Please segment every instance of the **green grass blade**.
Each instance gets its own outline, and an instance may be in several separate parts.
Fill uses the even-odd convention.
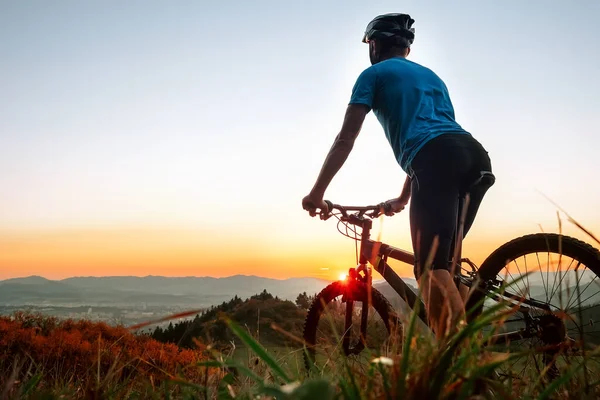
[[[351,392],[349,392],[350,397],[346,397],[344,398],[353,399],[359,399],[361,398],[360,394],[360,390],[358,386],[356,381],[355,376],[352,372],[345,359],[345,365],[347,374],[350,381],[349,389],[351,389]]]
[[[335,390],[334,386],[325,380],[315,380],[306,382],[297,388],[291,393],[291,397],[296,400],[310,400],[314,399],[325,400],[333,400],[335,397]]]
[[[563,375],[559,378],[554,380],[551,384],[547,386],[545,390],[539,395],[537,399],[540,400],[549,399],[554,392],[562,385],[569,381],[575,373],[579,368],[572,368],[569,372]]]
[[[234,368],[248,377],[257,383],[263,386],[264,382],[262,378],[261,378],[251,370],[247,367],[241,364],[231,360],[223,361],[223,362],[215,360],[209,360],[197,363],[196,365],[206,367],[227,368]]]
[[[342,399],[347,400],[356,398],[355,393],[355,392],[351,390],[349,383],[344,379],[342,379],[338,384],[340,389],[342,393]]]
[[[419,312],[420,302],[417,301],[411,315],[402,351],[402,358],[400,367],[400,371],[398,377],[398,396],[403,397],[405,392],[406,388],[405,386],[408,372],[408,367],[410,355],[410,350],[413,338],[415,334],[416,322]]]
[[[255,352],[258,357],[264,361],[274,374],[286,383],[293,382],[291,380],[283,369],[267,351],[266,349],[255,340],[245,331],[234,322],[232,320],[228,319],[226,323],[236,336],[237,336],[251,349]]]
[[[263,387],[257,392],[259,393],[274,399],[279,400],[285,400],[292,399],[292,397],[288,394],[282,391],[280,387],[269,385],[267,385]]]
[[[171,396],[170,395],[169,386],[169,382],[167,379],[164,384],[164,396],[165,400],[170,400]]]
[[[491,322],[500,317],[502,317],[494,313],[505,306],[499,303],[491,307],[487,310],[483,312],[473,321],[468,324],[452,336],[447,346],[441,355],[436,371],[444,371],[436,374],[432,377],[431,393],[439,394],[443,390],[444,384],[452,375],[452,367],[456,368],[456,364],[452,360],[459,353],[461,343],[470,338],[475,338],[477,334],[483,327],[488,326]],[[458,365],[465,363],[459,359]]]
[[[278,400],[310,400],[314,399],[325,400],[333,400],[335,397],[335,387],[326,380],[320,380],[312,380],[306,381],[291,390],[285,388],[285,386],[282,387],[270,385],[263,387],[260,391],[260,393],[274,398]]]
[[[32,390],[37,387],[37,386],[42,378],[42,374],[38,373],[26,382],[21,391],[21,395],[26,395]]]

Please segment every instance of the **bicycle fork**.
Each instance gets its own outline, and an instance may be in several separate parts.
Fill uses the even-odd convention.
[[[352,319],[354,312],[354,300],[346,292],[341,300],[346,302],[344,334],[343,335],[343,349],[346,356],[353,354],[359,354],[365,347],[367,332],[367,324],[369,307],[371,302],[372,275],[371,269],[367,264],[370,258],[364,253],[365,245],[370,239],[370,231],[373,223],[369,220],[361,222],[362,228],[360,254],[357,267],[349,269],[348,280],[346,291],[351,291],[353,283],[364,283],[367,288],[367,300],[362,302],[360,324],[360,336],[358,342],[354,345],[350,344],[353,323]]]
[[[346,304],[346,309],[345,328],[343,340],[343,349],[346,356],[353,354],[358,354],[365,348],[367,322],[368,312],[368,304],[363,304],[361,312],[360,340],[354,345],[350,346],[350,339],[352,327],[352,318],[354,303],[351,299]]]
[[[367,328],[369,307],[371,300],[371,269],[364,264],[359,264],[358,267],[349,270],[347,291],[351,291],[354,282],[367,284],[367,301],[362,302],[360,322],[360,334],[358,342],[354,345],[350,344],[352,332],[354,311],[354,300],[352,300],[352,296],[347,293],[342,296],[342,301],[346,303],[345,316],[345,322],[343,338],[343,349],[346,356],[353,354],[359,354],[365,347],[367,332]],[[365,272],[364,277],[360,276],[360,272]]]

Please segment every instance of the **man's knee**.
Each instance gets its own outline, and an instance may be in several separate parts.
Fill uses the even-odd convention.
[[[413,266],[413,272],[416,280],[419,281],[426,270],[428,270],[430,274],[436,271],[445,271],[450,275],[451,265],[451,261],[441,262],[442,261],[435,262],[430,266],[423,266],[418,259]]]

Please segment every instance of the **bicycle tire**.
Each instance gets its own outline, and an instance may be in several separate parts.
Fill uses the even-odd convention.
[[[484,290],[474,290],[467,304],[467,310],[474,309],[470,319],[476,318],[481,312],[484,304],[480,304],[475,308],[476,304],[485,297],[484,288],[485,284],[490,280],[495,278],[500,271],[505,267],[507,263],[522,256],[532,253],[546,251],[556,253],[560,252],[564,255],[581,261],[593,272],[600,277],[600,251],[589,244],[573,237],[550,233],[537,233],[523,236],[514,239],[502,245],[489,255],[477,271],[476,285],[475,289],[479,288]]]
[[[341,295],[346,295],[350,300],[363,302],[368,300],[367,285],[358,281],[348,282],[338,281],[332,283],[323,289],[316,297],[309,308],[305,321],[303,333],[303,339],[306,345],[306,352],[304,352],[304,363],[307,372],[310,372],[312,363],[311,359],[314,360],[316,351],[315,346],[318,323],[325,308],[332,300]],[[388,300],[376,289],[371,286],[371,305],[383,320],[389,336],[396,326],[397,315]]]

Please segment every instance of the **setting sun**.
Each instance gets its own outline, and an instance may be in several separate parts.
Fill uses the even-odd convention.
[[[345,273],[341,273],[338,278],[340,279],[338,280],[346,280],[347,276],[347,274]]]

